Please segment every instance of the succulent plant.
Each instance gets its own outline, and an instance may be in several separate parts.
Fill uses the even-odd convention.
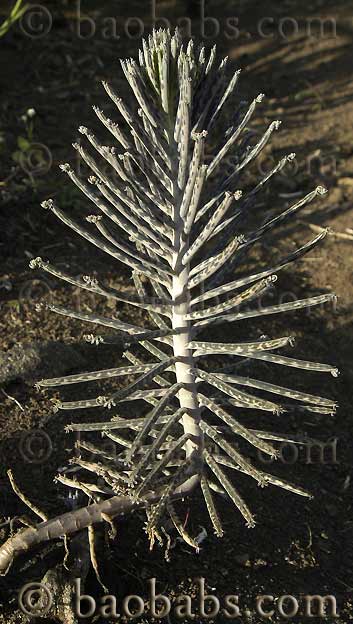
[[[240,439],[271,457],[278,456],[273,441],[286,440],[286,436],[247,427],[245,410],[279,413],[289,410],[329,413],[336,408],[332,400],[239,374],[239,363],[253,361],[337,375],[335,367],[282,355],[280,349],[293,345],[293,336],[259,337],[233,343],[231,334],[224,334],[224,342],[210,342],[208,332],[219,325],[227,329],[242,321],[314,306],[333,299],[332,293],[277,305],[256,308],[256,301],[272,287],[278,272],[322,242],[324,232],[272,266],[244,275],[244,259],[254,245],[326,190],[319,187],[276,216],[258,216],[255,210],[258,193],[295,155],[286,156],[252,189],[243,194],[239,188],[242,170],[258,156],[280,124],[275,120],[255,144],[248,137],[248,124],[263,96],[259,95],[248,105],[239,101],[223,135],[217,122],[237,88],[239,70],[227,79],[227,58],[218,65],[215,46],[208,54],[202,45],[196,50],[191,40],[184,48],[179,31],[155,30],[139,52],[139,64],[131,58],[120,63],[134,96],[130,109],[108,82],[103,86],[124,120],[123,129],[99,108],[93,110],[112,137],[113,146],[104,146],[87,127],[79,127],[85,142],[73,146],[92,173],[87,180],[77,175],[68,163],[60,168],[93,204],[95,211],[84,223],[76,221],[51,199],[43,202],[62,222],[111,257],[131,268],[137,295],[129,296],[91,276],[74,277],[37,257],[30,265],[85,290],[144,310],[151,320],[146,327],[123,321],[115,315],[108,318],[51,305],[46,306],[54,312],[102,327],[102,335],[89,334],[86,338],[90,343],[125,345],[126,366],[39,381],[40,389],[98,380],[111,380],[113,388],[106,396],[56,403],[56,409],[83,410],[106,407],[106,419],[72,425],[68,430],[102,433],[116,444],[117,453],[113,458],[99,445],[81,439],[79,445],[83,455],[72,459],[80,470],[76,479],[64,474],[58,479],[68,486],[84,491],[93,503],[15,534],[0,549],[0,570],[5,574],[17,554],[46,541],[141,508],[147,515],[146,531],[153,544],[167,513],[182,537],[197,549],[198,543],[187,531],[175,512],[174,501],[194,495],[200,487],[216,536],[224,534],[215,498],[219,492],[227,495],[251,528],[255,525],[254,516],[236,486],[236,473],[243,472],[262,486],[275,485],[303,496],[311,496],[305,489],[262,471],[237,447]],[[127,418],[119,412],[119,404],[143,400],[148,411]],[[212,155],[208,150],[209,138],[220,143]],[[224,164],[231,153],[234,166],[230,174]],[[114,380],[129,379],[129,383],[114,388]],[[95,462],[85,459],[85,449],[96,456]],[[92,473],[101,478],[93,483]]]

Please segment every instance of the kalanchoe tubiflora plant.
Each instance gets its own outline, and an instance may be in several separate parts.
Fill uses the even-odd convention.
[[[239,71],[228,81],[226,76],[227,58],[218,64],[214,47],[208,55],[202,46],[195,50],[192,40],[183,48],[180,32],[155,31],[139,53],[139,64],[131,59],[120,62],[135,99],[130,109],[109,83],[103,85],[125,122],[124,130],[95,106],[95,113],[112,136],[112,146],[104,146],[88,128],[80,127],[85,142],[73,145],[92,173],[87,180],[79,177],[67,163],[60,168],[93,204],[95,212],[85,220],[89,223],[76,222],[50,198],[42,206],[52,211],[62,222],[115,259],[131,267],[137,296],[129,296],[89,276],[75,277],[38,258],[30,264],[82,289],[144,309],[151,319],[148,328],[130,324],[114,316],[109,318],[48,305],[51,311],[103,327],[101,335],[87,335],[88,342],[126,345],[127,366],[40,381],[37,386],[44,388],[128,377],[134,381],[95,399],[56,403],[57,410],[107,407],[107,420],[72,425],[69,429],[84,432],[98,431],[117,443],[116,458],[91,442],[79,441],[82,456],[73,458],[80,471],[78,477],[61,476],[58,480],[89,495],[93,503],[18,533],[0,548],[0,570],[5,573],[16,555],[46,540],[58,538],[141,507],[147,514],[146,531],[153,542],[167,513],[184,539],[197,549],[197,544],[177,517],[173,502],[201,490],[216,536],[224,534],[213,493],[225,492],[251,528],[255,519],[231,477],[243,472],[262,486],[275,485],[303,496],[310,496],[304,489],[261,471],[237,448],[239,438],[271,457],[277,457],[273,441],[286,440],[282,435],[250,428],[243,422],[246,409],[279,413],[292,408],[328,414],[335,410],[334,401],[238,374],[236,363],[253,360],[309,371],[337,374],[335,367],[279,354],[279,349],[293,345],[293,336],[275,337],[258,336],[256,340],[212,342],[207,339],[207,330],[219,325],[233,328],[243,320],[313,306],[333,299],[329,294],[263,308],[254,304],[273,284],[277,272],[314,248],[325,235],[321,234],[272,266],[242,277],[234,275],[248,251],[267,234],[325,191],[321,186],[275,217],[263,217],[255,230],[246,221],[262,187],[294,157],[293,153],[283,159],[253,189],[243,195],[239,189],[241,172],[262,150],[280,123],[274,120],[256,144],[248,139],[248,124],[263,95],[259,95],[247,108],[241,101],[212,159],[206,159],[208,137],[217,137],[217,120],[237,87]],[[124,418],[118,410],[121,403],[140,400],[149,404],[146,414]],[[235,164],[232,172],[222,176],[225,160],[232,152]],[[228,366],[212,365],[214,354]],[[96,455],[96,461],[85,459],[86,450]],[[92,485],[92,473],[100,476],[100,482]]]

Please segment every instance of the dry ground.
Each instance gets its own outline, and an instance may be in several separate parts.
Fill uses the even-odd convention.
[[[150,553],[138,517],[121,523],[106,573],[111,591],[120,597],[132,592],[146,596],[146,578],[157,577],[160,590],[169,595],[192,591],[193,578],[205,576],[209,590],[218,595],[239,594],[241,607],[252,609],[257,594],[302,596],[309,593],[336,596],[340,616],[337,622],[348,623],[353,616],[353,587],[352,446],[351,442],[353,383],[352,349],[353,239],[329,235],[323,245],[280,277],[274,299],[297,297],[334,290],[338,297],[337,310],[332,307],[259,321],[241,331],[285,335],[279,332],[289,331],[297,337],[297,354],[312,360],[332,362],[342,371],[338,379],[306,374],[292,377],[299,388],[333,397],[340,405],[335,417],[314,415],[297,419],[268,417],[255,424],[291,433],[304,432],[324,441],[337,437],[337,462],[322,465],[315,459],[309,466],[301,453],[295,464],[280,462],[272,471],[312,490],[316,498],[311,502],[274,490],[261,491],[245,482],[240,485],[257,517],[257,528],[248,532],[231,506],[220,504],[227,536],[221,541],[213,537],[200,499],[194,502],[189,528],[196,535],[204,525],[209,533],[198,557],[180,543],[172,550],[169,564],[159,548]],[[72,372],[120,361],[122,353],[85,346],[79,342],[87,328],[46,312],[35,312],[33,303],[49,296],[55,301],[86,310],[96,306],[107,312],[106,305],[83,296],[59,283],[36,276],[27,268],[29,258],[40,255],[80,273],[94,270],[122,287],[132,288],[126,271],[108,262],[103,255],[90,249],[38,206],[45,197],[55,194],[66,208],[77,212],[83,205],[82,199],[65,186],[56,164],[73,158],[70,144],[80,123],[95,124],[90,105],[104,100],[99,80],[119,71],[116,57],[135,54],[139,41],[127,38],[123,29],[128,16],[141,16],[150,25],[147,3],[112,3],[87,2],[86,10],[98,23],[96,36],[80,40],[71,3],[48,3],[55,17],[51,33],[43,39],[29,39],[17,27],[1,41],[0,82],[2,93],[0,123],[5,143],[0,157],[2,202],[0,216],[1,234],[1,349],[5,352],[17,344],[55,340],[74,345],[79,363],[45,360],[46,376],[55,375],[60,368]],[[217,16],[222,28],[216,44],[242,69],[241,94],[249,98],[263,91],[267,96],[254,125],[260,130],[273,118],[284,121],[262,163],[264,168],[284,154],[296,151],[296,167],[279,178],[262,199],[265,211],[288,205],[295,193],[307,192],[320,183],[330,188],[328,195],[258,250],[252,260],[259,266],[310,239],[316,226],[328,226],[340,234],[352,228],[353,170],[353,125],[352,74],[353,2],[310,1],[242,2],[209,2],[209,13]],[[51,414],[50,396],[36,392],[31,379],[17,378],[4,385],[0,395],[0,437],[1,441],[0,516],[23,514],[25,509],[12,492],[5,473],[11,467],[24,492],[50,513],[61,512],[67,503],[66,491],[52,483],[59,466],[66,463],[75,440],[63,432],[66,424],[78,419],[77,413]],[[21,170],[12,170],[17,138],[25,133],[19,117],[30,107],[36,108],[34,140],[48,147],[54,159],[49,171],[32,179]],[[39,558],[34,572],[16,567],[0,584],[1,624],[28,621],[16,609],[16,593],[24,580],[43,576],[46,563]],[[47,460],[39,464],[24,461],[23,432],[43,428],[54,444]],[[159,14],[173,18],[191,15],[194,37],[199,38],[200,22],[184,4],[160,4]],[[105,39],[100,25],[104,16],[115,16],[121,36],[119,40]],[[312,17],[335,20],[337,32],[320,33],[307,25]],[[241,33],[236,40],[225,37],[227,17],[238,16]],[[100,592],[93,575],[88,578],[88,590],[98,596]],[[271,18],[263,23],[266,37],[259,37],[258,24],[262,18]],[[265,620],[250,614],[244,621],[255,623]],[[298,32],[289,37],[294,18],[299,25]],[[47,555],[52,562],[63,555],[51,552]],[[271,379],[278,379],[278,371],[267,371]],[[128,318],[132,311],[121,307],[123,317]],[[292,619],[304,623],[305,616]],[[288,380],[282,371],[281,382]]]

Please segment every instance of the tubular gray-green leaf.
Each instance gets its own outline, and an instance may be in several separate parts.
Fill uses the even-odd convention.
[[[325,188],[319,185],[315,190],[308,194],[285,211],[276,217],[268,221],[262,226],[253,232],[254,239],[258,238],[259,236],[263,234],[267,231],[285,220],[301,208],[315,199],[318,195],[323,195],[327,192]]]
[[[207,463],[227,493],[246,521],[246,526],[249,528],[253,528],[255,525],[255,521],[253,516],[250,510],[246,504],[233,485],[221,469],[214,460],[211,454],[206,450],[204,450],[204,456]]]
[[[154,273],[125,254],[117,252],[113,246],[109,245],[102,240],[93,235],[81,226],[77,224],[54,204],[53,200],[48,200],[42,203],[42,207],[51,209],[56,215],[62,221],[72,229],[78,233],[84,238],[96,246],[121,262],[131,267],[136,269],[145,274],[150,276],[154,279],[168,285],[170,280],[162,277],[160,273]]]
[[[324,231],[303,246],[299,248],[294,252],[285,257],[281,262],[270,268],[263,271],[228,283],[213,289],[207,291],[192,299],[191,305],[201,302],[239,288],[249,283],[259,280],[277,272],[313,249],[320,243],[327,234],[327,231]]]
[[[202,246],[208,239],[212,233],[214,229],[218,224],[226,213],[234,199],[236,199],[240,196],[238,194],[234,194],[226,191],[225,196],[223,200],[219,205],[208,222],[204,227],[193,244],[189,248],[185,254],[183,258],[183,264],[186,265],[193,257],[199,250]]]
[[[203,153],[205,141],[208,132],[202,132],[197,134],[194,137],[195,142],[192,159],[190,166],[188,179],[182,196],[180,207],[180,214],[181,218],[185,218],[188,212],[199,170],[203,163]]]
[[[98,380],[114,378],[122,376],[133,375],[146,372],[152,369],[154,364],[145,364],[138,366],[131,366],[106,369],[61,377],[48,379],[44,379],[36,383],[37,386],[44,387],[51,387],[63,385],[67,385]]]
[[[198,170],[196,177],[190,202],[185,220],[184,229],[185,234],[189,235],[192,228],[199,205],[200,199],[206,178],[207,165],[201,165]]]
[[[229,384],[224,381],[218,376],[208,373],[198,368],[196,369],[198,377],[220,390],[235,400],[235,401],[238,406],[250,409],[257,409],[274,412],[277,415],[285,411],[282,407],[274,403],[255,396],[250,395],[241,391],[235,389]]]
[[[162,428],[160,432],[157,437],[153,443],[149,448],[146,453],[134,469],[131,475],[131,482],[133,483],[137,478],[140,474],[143,469],[145,468],[149,461],[160,448],[167,436],[172,427],[178,422],[180,421],[185,411],[185,408],[180,408],[173,414],[172,414]]]
[[[111,119],[107,118],[102,110],[98,106],[93,106],[93,109],[98,118],[119,142],[124,148],[124,149],[128,149],[130,146],[130,144],[126,137],[125,137],[118,124],[114,123]]]
[[[338,374],[338,369],[334,366],[329,364],[325,364],[292,358],[285,356],[269,353],[263,353],[253,351],[246,353],[239,353],[240,357],[244,355],[252,359],[257,359],[286,366],[307,370],[324,372],[331,373],[335,378]]]
[[[277,457],[278,453],[273,446],[266,443],[248,429],[242,425],[221,407],[205,396],[199,393],[199,398],[201,405],[205,406],[230,427],[235,434],[242,437],[255,447],[272,457]]]
[[[192,269],[190,275],[194,275],[189,282],[189,289],[192,289],[210,277],[224,265],[233,255],[244,241],[242,237],[235,237],[221,252],[207,259]]]
[[[262,472],[252,465],[250,461],[245,458],[217,432],[215,428],[203,422],[202,422],[200,426],[207,436],[215,442],[218,446],[224,450],[227,454],[237,465],[241,467],[242,471],[256,480],[260,486],[265,486],[264,475]]]
[[[58,314],[100,325],[109,327],[125,332],[129,334],[138,334],[142,332],[143,328],[134,325],[128,324],[123,322],[118,319],[114,319],[98,316],[100,315],[89,314],[78,312],[61,307],[50,304],[42,304],[45,308]],[[38,305],[41,307],[41,304]]]
[[[165,370],[171,365],[175,362],[175,358],[173,357],[161,362],[155,364],[150,370],[145,373],[134,382],[130,384],[125,388],[123,388],[115,393],[109,397],[109,400],[116,401],[121,401],[127,397],[133,396],[134,392],[139,390],[143,388],[152,381],[154,377]]]
[[[321,295],[306,299],[281,304],[247,311],[234,314],[215,316],[204,321],[200,321],[194,325],[200,327],[208,325],[216,325],[225,322],[234,322],[243,320],[249,318],[253,318],[296,310],[323,304],[324,303],[336,300],[336,295],[329,293],[331,294]]]
[[[273,132],[279,129],[281,122],[277,120],[272,122],[261,138],[255,146],[247,151],[245,156],[241,162],[236,166],[233,173],[227,178],[225,182],[225,186],[228,186],[230,182],[235,176],[261,152],[268,142]]]
[[[188,320],[192,320],[201,319],[207,317],[212,317],[222,312],[224,312],[236,306],[240,305],[244,302],[257,296],[262,295],[264,291],[276,281],[277,277],[275,276],[271,276],[263,280],[262,280],[246,290],[225,302],[212,307],[191,312],[187,316]],[[196,326],[202,326],[204,323],[197,323]],[[211,318],[210,321],[212,323]]]
[[[220,113],[224,105],[231,95],[238,81],[241,70],[236,70],[231,80],[225,90],[208,124],[208,131],[213,126],[214,122]]]
[[[273,475],[263,473],[263,477],[268,484],[277,486],[287,490],[305,497],[313,498],[310,492],[300,487],[301,486],[294,485]],[[214,455],[214,458],[216,462],[230,468],[240,471],[244,472],[240,466],[232,460],[222,456]]]
[[[224,532],[222,526],[212,495],[209,485],[208,481],[203,474],[200,481],[202,491],[205,501],[206,505],[215,533],[217,537],[223,537]]]
[[[135,438],[133,442],[129,453],[126,458],[127,463],[130,463],[134,454],[140,448],[153,425],[155,424],[158,418],[164,411],[166,407],[181,388],[182,384],[176,383],[168,389],[168,390],[158,403],[156,407],[145,417],[144,423],[141,429]]]
[[[161,459],[157,461],[155,460],[153,468],[145,475],[141,483],[135,490],[135,495],[138,496],[152,484],[156,476],[170,463],[172,459],[175,459],[177,453],[186,443],[191,437],[191,435],[185,432],[181,437],[174,441],[173,441],[171,446],[166,452]]]
[[[157,309],[153,310],[153,308],[149,310],[149,315],[152,321],[160,328],[164,330],[170,329],[170,324],[169,326],[160,316]],[[140,297],[145,298],[146,294],[144,287],[139,274],[135,270],[132,275],[136,290]],[[172,307],[169,310],[169,318],[172,314]]]
[[[258,352],[282,347],[288,345],[292,345],[294,338],[290,336],[285,337],[272,340],[261,340],[254,342],[235,343],[231,344],[193,341],[189,343],[189,348],[193,349],[195,356],[220,353],[220,354],[252,356],[253,353],[257,354]]]
[[[294,390],[259,380],[250,378],[224,374],[220,373],[214,373],[214,376],[229,384],[252,387],[272,393],[287,397],[294,400],[302,401],[332,408],[335,408],[336,404],[335,402],[329,399]]]
[[[127,296],[113,288],[100,285],[98,281],[95,277],[83,276],[80,278],[76,278],[59,269],[47,261],[43,261],[40,256],[30,261],[30,268],[34,269],[39,268],[60,279],[80,288],[121,302],[148,310],[152,309],[156,312],[170,316],[172,301],[162,298],[162,300],[145,297],[146,298],[140,298],[132,296]]]
[[[207,177],[211,175],[218,166],[234,144],[245,127],[253,114],[256,108],[256,104],[261,102],[264,96],[261,94],[254,99],[245,115],[240,123],[235,130],[232,135],[225,144],[217,155],[210,164],[208,168]],[[202,214],[199,216],[203,216]]]

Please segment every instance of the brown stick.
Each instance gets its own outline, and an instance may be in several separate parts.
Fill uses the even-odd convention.
[[[7,540],[0,548],[0,576],[5,576],[9,570],[16,557],[47,541],[64,537],[95,524],[106,521],[107,517],[113,518],[120,515],[122,516],[132,512],[137,509],[143,509],[159,501],[161,492],[148,492],[143,499],[137,500],[127,496],[114,496],[107,500],[84,507],[61,515],[32,527],[20,531],[15,535]],[[192,474],[182,485],[177,488],[173,495],[173,499],[183,498],[190,495],[199,481],[199,474]]]
[[[108,500],[69,512],[48,521],[43,522],[33,527],[19,531],[16,535],[8,539],[0,548],[0,576],[6,575],[16,557],[28,551],[34,547],[46,541],[66,536],[92,525],[104,521],[103,515],[107,515],[111,517],[118,515],[123,515],[136,509],[141,508],[158,500],[159,495],[153,493],[146,496],[143,501],[135,501],[129,497],[114,496]]]

